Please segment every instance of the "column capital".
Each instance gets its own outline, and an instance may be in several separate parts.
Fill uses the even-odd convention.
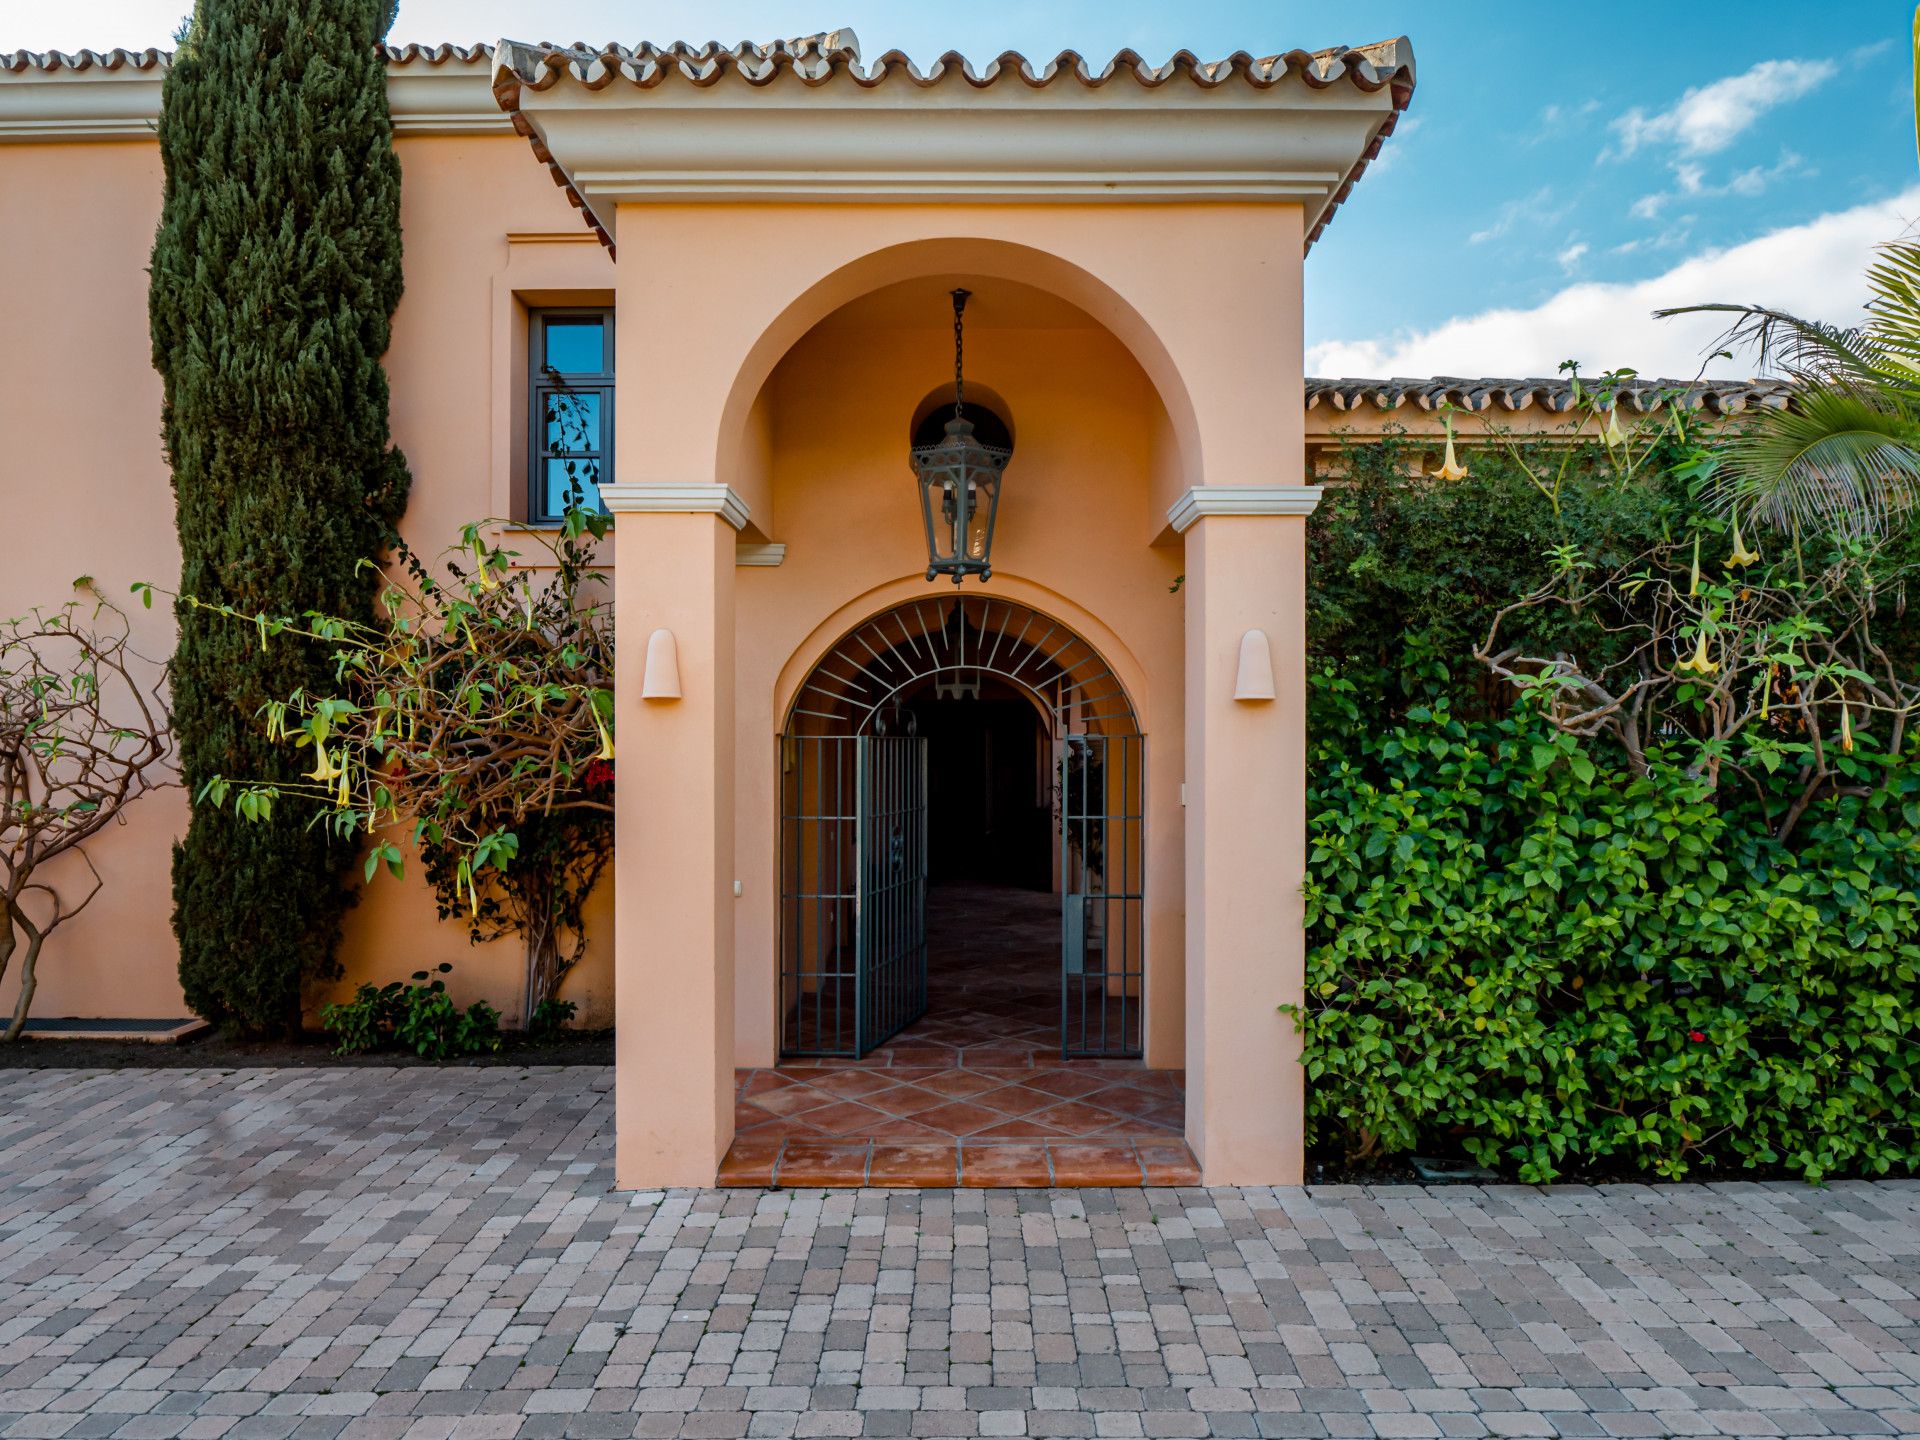
[[[1308,516],[1317,506],[1324,490],[1319,486],[1279,485],[1246,486],[1234,485],[1211,485],[1190,487],[1168,510],[1168,521],[1176,533],[1183,533],[1203,517],[1215,515],[1236,516]]]
[[[617,516],[632,513],[716,513],[737,531],[744,528],[750,516],[749,506],[729,485],[718,483],[613,482],[600,485],[599,493],[609,512]]]

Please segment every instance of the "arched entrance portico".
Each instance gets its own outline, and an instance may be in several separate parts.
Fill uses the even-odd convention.
[[[929,1062],[956,1060],[975,1045],[1004,1065],[1048,1049],[1057,1057],[1124,1059],[1144,1054],[1146,1019],[1146,745],[1134,706],[1112,665],[1064,621],[1006,597],[977,592],[926,596],[882,610],[845,634],[809,670],[789,705],[779,744],[781,1055],[863,1057],[897,1040]],[[997,1005],[980,1001],[997,978],[1005,992]],[[949,1004],[926,1025],[931,998]],[[1051,990],[1051,1024],[1039,1023]]]

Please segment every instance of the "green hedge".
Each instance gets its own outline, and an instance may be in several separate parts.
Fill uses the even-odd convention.
[[[1599,455],[1557,516],[1498,455],[1475,454],[1471,479],[1441,486],[1406,482],[1404,457],[1385,447],[1349,454],[1349,476],[1316,518],[1309,621],[1317,672],[1311,702],[1307,998],[1303,1012],[1310,1140],[1319,1154],[1363,1163],[1407,1152],[1468,1157],[1527,1182],[1580,1173],[1874,1175],[1920,1170],[1920,744],[1897,759],[1861,751],[1845,757],[1849,794],[1817,801],[1783,841],[1773,838],[1792,780],[1759,773],[1711,792],[1683,768],[1694,748],[1678,739],[1638,777],[1611,741],[1575,739],[1545,723],[1531,698],[1489,684],[1469,653],[1492,608],[1540,583],[1550,546],[1572,545],[1599,564],[1614,564],[1669,527],[1684,535],[1692,502],[1669,472],[1622,486]],[[1881,610],[1879,632],[1909,669],[1920,626],[1902,596]],[[1574,615],[1542,649],[1590,647],[1592,617]]]

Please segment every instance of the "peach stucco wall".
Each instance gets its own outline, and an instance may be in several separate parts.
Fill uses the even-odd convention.
[[[963,283],[981,298],[969,345],[974,374],[1007,403],[1016,436],[992,584],[1082,630],[1126,677],[1148,733],[1149,1054],[1189,1067],[1189,1134],[1209,1179],[1297,1180],[1302,1162],[1296,1040],[1279,1005],[1297,1000],[1302,961],[1304,521],[1299,514],[1213,513],[1179,542],[1167,510],[1190,486],[1296,488],[1302,480],[1300,212],[1296,206],[753,206],[622,205],[618,293],[629,316],[644,306],[649,330],[621,327],[618,430],[650,440],[617,456],[617,604],[627,636],[664,628],[679,636],[684,699],[645,703],[623,670],[619,898],[618,1175],[623,1186],[708,1183],[731,1138],[731,1110],[657,1101],[695,1077],[772,1059],[774,1044],[774,733],[809,664],[843,632],[880,609],[926,591],[904,449],[912,412],[950,365],[943,292]],[[747,503],[756,532],[789,548],[780,567],[692,572],[668,551],[723,523],[711,510],[723,485]],[[1269,633],[1281,700],[1235,711],[1221,665],[1247,627]],[[995,290],[1030,293],[1056,315],[1089,318],[1044,328],[990,316]],[[732,818],[734,850],[719,857],[707,843],[717,805]],[[624,836],[682,825],[691,839],[678,849]],[[687,1023],[663,1024],[650,995],[675,995]],[[771,448],[754,438],[761,411],[769,412]],[[677,580],[666,592],[647,572],[657,564]],[[1199,815],[1203,860],[1190,844]]]
[[[178,575],[171,492],[159,442],[160,383],[149,362],[145,268],[159,209],[162,179],[155,145],[138,142],[0,146],[0,274],[10,295],[48,297],[39,308],[8,304],[0,321],[0,487],[8,501],[12,543],[0,577],[0,612],[65,600],[74,577],[89,573],[116,599],[138,578],[171,586]],[[611,300],[614,267],[516,136],[400,138],[406,285],[390,354],[393,431],[415,477],[403,531],[422,550],[436,553],[462,521],[500,513],[511,500],[521,428],[512,419],[525,302]],[[185,823],[185,796],[176,788],[147,799],[93,847],[106,886],[89,911],[61,931],[42,961],[36,1016],[183,1015],[170,922],[169,847]],[[413,880],[371,884],[347,924],[344,985],[392,979],[446,959],[456,965],[450,988],[461,1001],[485,995],[515,1016],[520,1006],[522,959],[512,940],[473,948],[460,927],[437,920],[430,892]],[[612,1003],[611,886],[592,905],[595,944],[567,987],[587,1023],[609,1023]],[[143,649],[159,658],[171,649],[171,625],[163,608],[133,614]],[[0,988],[0,1005],[12,1005],[13,981]]]

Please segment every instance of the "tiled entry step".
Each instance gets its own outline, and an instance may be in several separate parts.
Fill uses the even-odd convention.
[[[1199,1167],[1182,1141],[1042,1141],[1026,1142],[838,1141],[745,1136],[735,1141],[719,1174],[719,1185],[734,1187],[1022,1188],[1175,1186],[1199,1184]]]
[[[1063,1061],[1026,1056],[1022,1066],[905,1065],[884,1052],[864,1062],[826,1062],[738,1073],[735,1140],[719,1176],[722,1185],[947,1187],[1173,1185],[1198,1183],[1198,1167],[1183,1140],[1183,1073],[1147,1070],[1136,1062]]]

